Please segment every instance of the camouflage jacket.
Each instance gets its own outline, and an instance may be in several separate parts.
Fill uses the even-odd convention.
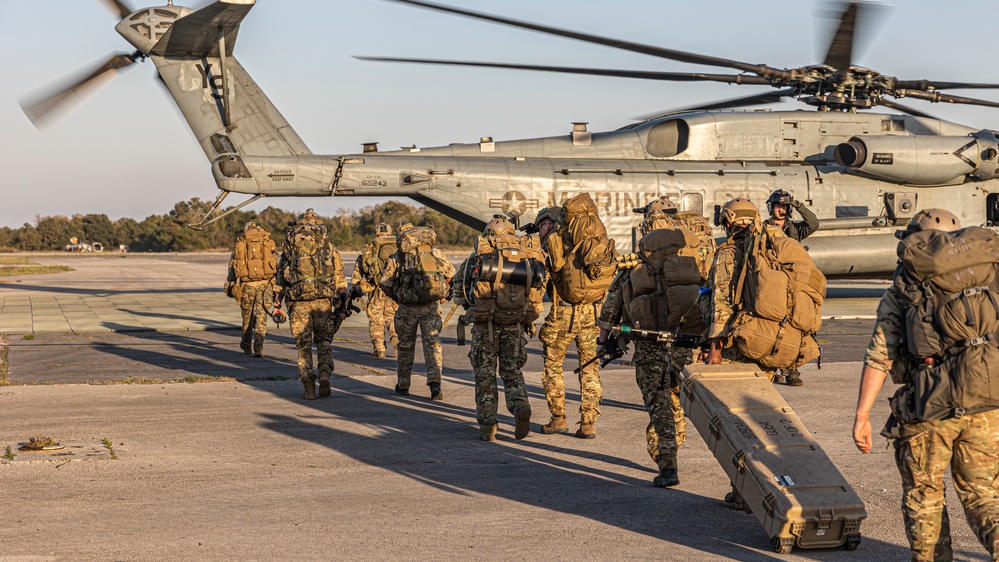
[[[609,330],[622,323],[625,318],[624,301],[624,288],[630,277],[631,269],[624,269],[619,271],[608,290],[607,295],[602,306],[602,309],[597,321],[598,327]]]
[[[901,342],[905,329],[905,309],[898,299],[891,287],[883,295],[877,309],[877,319],[864,359],[864,365],[890,373],[892,380],[895,384],[904,384],[908,380],[907,371],[912,362],[912,358],[906,346]]]
[[[709,291],[704,311],[705,321],[708,327],[707,339],[727,338],[736,309],[734,304],[737,299],[736,292],[740,274],[745,261],[745,251],[744,244],[747,236],[740,236],[736,238],[731,238],[717,249],[708,278],[708,285]]]
[[[803,220],[795,223],[787,219],[781,229],[786,237],[792,238],[800,242],[812,234],[819,228],[820,224],[818,219],[814,213],[804,205],[796,202],[794,210],[798,211]],[[764,221],[764,225],[775,226],[772,217]]]

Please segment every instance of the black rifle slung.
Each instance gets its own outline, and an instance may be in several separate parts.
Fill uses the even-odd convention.
[[[665,344],[669,347],[678,347],[692,349],[701,348],[704,339],[699,335],[638,329],[625,325],[620,325],[613,328],[603,350],[603,354],[596,356],[573,371],[576,375],[598,359],[602,368],[620,358],[628,351],[627,342],[631,340],[645,340]]]

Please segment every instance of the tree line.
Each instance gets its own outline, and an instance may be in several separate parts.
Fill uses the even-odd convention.
[[[132,252],[183,252],[231,249],[247,221],[252,221],[268,230],[280,248],[289,223],[297,217],[295,213],[270,206],[260,212],[239,210],[198,231],[186,226],[197,222],[211,206],[211,202],[194,198],[188,201],[178,203],[166,214],[149,216],[140,222],[129,217],[112,221],[104,214],[38,217],[34,225],[26,223],[20,228],[0,227],[0,251],[40,251],[63,250],[74,237],[89,244],[101,243],[107,252],[124,245]],[[337,249],[358,250],[375,236],[375,227],[382,222],[390,224],[394,233],[403,222],[433,228],[442,247],[471,247],[478,232],[434,210],[397,201],[386,202],[356,210],[340,209],[336,216],[322,217],[330,238]]]

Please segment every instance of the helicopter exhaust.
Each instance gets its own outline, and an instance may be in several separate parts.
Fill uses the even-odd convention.
[[[976,179],[987,180],[999,175],[999,144],[994,133],[984,130],[969,136],[913,136],[891,135],[858,136],[836,146],[834,153],[835,160],[849,171],[877,179],[917,186],[937,186],[963,183],[969,175]]]

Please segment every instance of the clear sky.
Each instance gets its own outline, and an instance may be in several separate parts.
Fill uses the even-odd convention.
[[[643,114],[766,91],[764,87],[673,83],[502,70],[419,66],[357,61],[353,55],[400,56],[691,72],[729,72],[720,68],[698,67],[420,9],[383,0],[259,0],[242,26],[234,53],[315,153],[359,153],[362,142],[379,141],[381,149],[477,141],[482,135],[504,140],[568,134],[572,121],[588,121],[593,131],[615,129]],[[113,219],[166,213],[176,201],[197,197],[212,199],[218,193],[205,158],[175,106],[156,80],[152,62],[135,65],[78,111],[44,134],[36,130],[22,113],[16,100],[78,69],[105,59],[112,51],[130,51],[130,46],[112,29],[117,22],[96,0],[7,1],[0,19],[0,52],[6,53],[0,91],[1,227],[33,223],[36,216],[106,213]],[[462,0],[452,5],[584,32],[748,62],[789,68],[822,62],[828,32],[816,14],[828,4],[801,0],[682,0]],[[855,55],[855,63],[899,78],[999,82],[999,51],[994,38],[999,6],[994,0],[971,0],[949,3],[932,0],[902,0],[882,14],[867,48]],[[999,129],[999,110],[902,100],[907,104],[941,118],[978,128]],[[323,214],[374,203],[373,199],[269,199],[250,206],[260,210],[269,204],[297,211],[312,205]],[[954,91],[969,97],[999,100],[999,91]]]

